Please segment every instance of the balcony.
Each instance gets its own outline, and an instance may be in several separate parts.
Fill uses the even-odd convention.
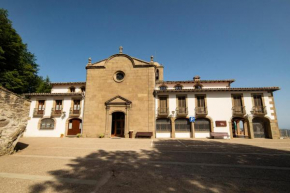
[[[178,117],[186,117],[188,114],[188,108],[186,107],[177,107],[176,109],[176,113]]]
[[[158,110],[158,116],[161,117],[167,117],[169,113],[169,108],[165,107],[160,107],[156,110]]]
[[[251,113],[254,115],[266,115],[267,114],[266,107],[267,106],[253,106]]]
[[[33,117],[43,117],[45,110],[45,108],[34,108],[33,115]]]
[[[196,106],[195,111],[196,116],[206,116],[208,114],[207,107],[197,107]]]
[[[70,112],[70,117],[79,117],[80,115],[81,109],[80,108],[78,109],[72,109],[71,107]]]
[[[51,112],[51,116],[54,117],[60,117],[62,113],[63,108],[62,110],[62,108],[57,110],[54,108],[52,108]]]
[[[233,116],[238,116],[242,117],[246,114],[245,107],[246,106],[233,106],[232,108],[232,112]]]

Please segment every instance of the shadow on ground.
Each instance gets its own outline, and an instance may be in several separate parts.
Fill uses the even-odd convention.
[[[264,192],[289,192],[290,170],[290,152],[264,148],[254,146],[220,142],[216,141],[180,140],[163,140],[155,142],[155,147],[151,150],[127,151],[113,151],[99,150],[84,157],[81,157],[71,160],[68,165],[70,169],[65,169],[50,171],[49,174],[55,177],[57,181],[48,181],[32,186],[30,192],[45,192],[48,188],[52,189],[56,192]],[[66,179],[78,179],[76,183]]]
[[[30,145],[20,142],[18,142],[15,147],[16,148],[14,148],[16,152],[23,150],[29,146]]]

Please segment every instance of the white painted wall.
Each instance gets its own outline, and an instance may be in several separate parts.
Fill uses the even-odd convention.
[[[81,87],[86,85],[75,84],[71,84],[71,85],[53,85],[52,90],[51,88],[51,93],[68,93],[70,92],[69,89],[71,86],[74,86],[75,87],[75,91],[76,93],[81,92]]]
[[[195,133],[195,138],[210,138],[210,133],[208,132],[201,132],[203,133],[199,132],[201,133]]]
[[[218,82],[214,83],[201,83],[203,86],[203,88],[226,88],[228,87],[228,83],[226,82]],[[194,88],[194,84],[193,82],[191,83],[185,83],[179,84],[183,86],[183,89],[192,89]],[[168,90],[172,90],[176,89],[173,87],[178,84],[177,83],[175,84],[165,84],[166,85]],[[158,90],[159,90],[159,87],[164,84],[157,84],[156,85],[155,89]]]
[[[182,132],[176,132],[175,134],[175,138],[190,138],[190,132],[186,132],[180,133]]]
[[[69,114],[71,106],[71,97],[66,97],[60,98],[63,100],[63,112],[65,112],[65,116],[63,117],[58,117],[53,119],[56,120],[54,129],[52,130],[40,130],[38,127],[39,121],[43,118],[34,118],[33,115],[34,108],[36,107],[36,101],[40,99],[35,97],[34,97],[32,98],[31,99],[31,104],[30,108],[29,117],[31,118],[28,122],[26,129],[24,133],[24,137],[58,137],[62,134],[66,135],[65,130],[66,126],[66,122],[69,118]],[[51,110],[53,107],[53,101],[56,99],[52,97],[49,97],[45,98],[45,113],[43,117],[44,118],[50,118],[51,114]],[[81,112],[81,116],[83,113],[83,101],[81,101],[82,105]],[[61,99],[58,97],[57,96],[57,100]]]
[[[253,106],[252,97],[251,93],[263,94],[263,98],[265,105],[267,109],[267,113],[266,116],[274,120],[274,116],[272,116],[273,110],[269,110],[273,105],[270,104],[269,93],[265,91],[261,92],[235,92],[205,92],[204,93],[200,92],[197,94],[205,94],[206,96],[208,112],[208,117],[212,118],[213,124],[213,132],[227,132],[230,136],[230,127],[229,122],[232,118],[232,100],[231,95],[235,93],[243,94],[244,100],[244,104],[246,112],[249,116],[252,116],[251,111]],[[176,93],[168,93],[169,99],[169,110],[171,115],[173,111],[176,111],[176,96],[179,94],[187,94],[188,99],[188,117],[195,116],[195,93],[191,92],[185,93],[184,92],[180,93],[176,92]],[[210,137],[210,133],[195,133],[196,138],[205,138]],[[216,127],[215,121],[227,121],[227,127]],[[156,100],[156,109],[158,108],[158,104]],[[175,112],[174,117],[176,116],[176,112]]]
[[[171,133],[164,133],[166,132],[160,133],[156,132],[156,138],[171,138]]]

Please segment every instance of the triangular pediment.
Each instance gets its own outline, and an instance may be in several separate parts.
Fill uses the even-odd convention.
[[[106,105],[115,104],[124,104],[128,105],[132,103],[131,101],[125,98],[118,95],[119,96],[116,96],[112,98],[105,102]]]

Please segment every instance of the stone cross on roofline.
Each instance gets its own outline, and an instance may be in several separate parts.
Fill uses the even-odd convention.
[[[123,52],[123,47],[121,45],[119,48],[119,54],[122,54]]]

